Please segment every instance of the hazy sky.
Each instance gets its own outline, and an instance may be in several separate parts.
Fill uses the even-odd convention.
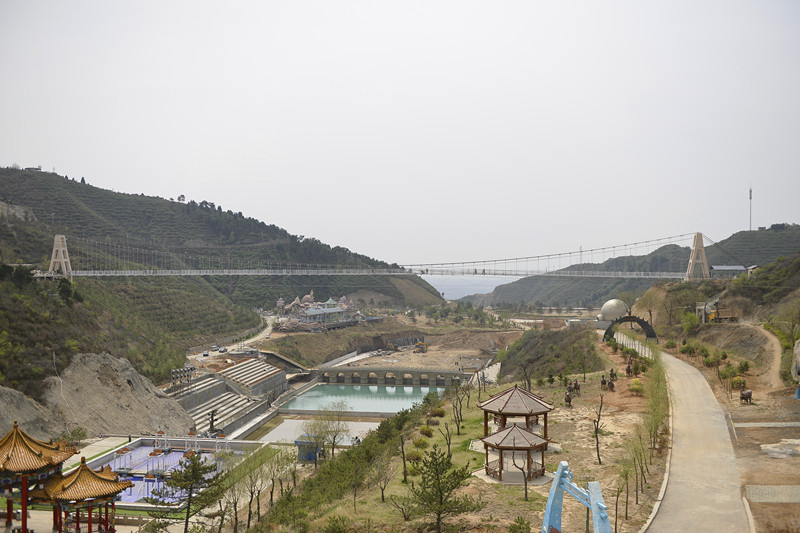
[[[800,220],[800,1],[673,1],[665,2],[399,1],[101,2],[3,0],[0,4],[0,165],[37,166],[118,191],[206,201],[326,242],[398,264],[502,258],[584,249],[698,231],[720,240],[749,226],[748,188],[753,187],[752,227]]]

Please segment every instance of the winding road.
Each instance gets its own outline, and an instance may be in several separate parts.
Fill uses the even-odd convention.
[[[673,441],[668,484],[659,509],[647,532],[652,533],[683,531],[722,531],[726,533],[750,533],[749,521],[741,494],[739,473],[729,431],[724,414],[704,376],[694,367],[668,354],[661,352],[668,378],[673,406]]]

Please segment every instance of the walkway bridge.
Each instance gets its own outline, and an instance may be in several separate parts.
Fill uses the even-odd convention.
[[[472,376],[472,372],[454,371],[449,371],[438,369],[383,367],[353,367],[319,368],[318,373],[321,382],[327,383],[377,385],[416,386],[431,386],[446,387],[469,380]]]
[[[702,233],[674,236],[600,248],[513,258],[442,263],[424,263],[375,267],[328,265],[283,264],[268,262],[257,264],[250,260],[243,260],[227,257],[194,257],[162,250],[134,248],[115,244],[70,237],[70,251],[67,250],[67,236],[56,235],[48,272],[38,271],[33,274],[37,277],[110,277],[217,276],[390,276],[413,275],[444,276],[494,276],[519,278],[534,276],[586,278],[680,279],[694,277],[695,260],[702,268],[701,277],[708,277],[708,266],[704,256]],[[675,271],[608,271],[590,268],[610,258],[620,256],[643,255],[668,244],[684,244],[694,237],[688,270],[684,265],[671,265]],[[700,255],[696,253],[699,241]]]

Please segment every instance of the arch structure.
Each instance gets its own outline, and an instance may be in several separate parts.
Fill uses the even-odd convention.
[[[631,315],[626,315],[611,322],[611,323],[605,331],[603,338],[604,342],[613,337],[614,331],[614,327],[623,323],[636,322],[642,329],[646,336],[646,340],[658,343],[657,335],[651,325],[645,320],[639,317]]]
[[[321,383],[332,383],[362,385],[432,386],[447,387],[467,380],[472,377],[472,373],[432,369],[416,369],[387,367],[383,368],[371,367],[337,367],[320,369],[318,373]]]

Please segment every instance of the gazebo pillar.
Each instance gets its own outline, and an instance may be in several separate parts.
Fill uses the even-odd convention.
[[[484,437],[487,437],[488,435],[488,411],[484,411]]]
[[[21,533],[27,533],[27,510],[28,488],[28,476],[22,476],[21,493]]]
[[[75,529],[76,533],[80,533],[80,509],[76,507],[75,510]]]
[[[504,465],[503,458],[503,451],[501,447],[499,450],[499,466],[498,470],[499,474],[499,481],[503,482],[502,481],[502,478]]]
[[[88,522],[87,520],[88,533],[92,533],[93,517],[93,510],[92,505],[89,505],[88,508]]]
[[[12,527],[13,509],[13,500],[9,497],[6,502],[6,527]],[[10,495],[12,490],[12,486],[9,480],[6,485],[6,489]]]
[[[53,524],[52,528],[53,530],[57,530],[59,521],[60,513],[58,504],[54,503],[53,506]]]
[[[545,412],[544,415],[544,425],[543,436],[546,440],[548,437],[547,430],[548,426],[547,421],[547,412]]]
[[[112,520],[114,519],[115,515],[115,501],[112,501],[111,504],[111,514]],[[109,524],[109,530],[113,533],[115,532],[115,528],[116,527],[110,526],[110,522]]]
[[[107,531],[109,527],[109,504],[107,500],[105,503],[105,527]]]
[[[545,448],[543,447],[540,448],[541,452],[541,463],[543,472],[543,474],[545,469],[544,462],[544,454]]]

